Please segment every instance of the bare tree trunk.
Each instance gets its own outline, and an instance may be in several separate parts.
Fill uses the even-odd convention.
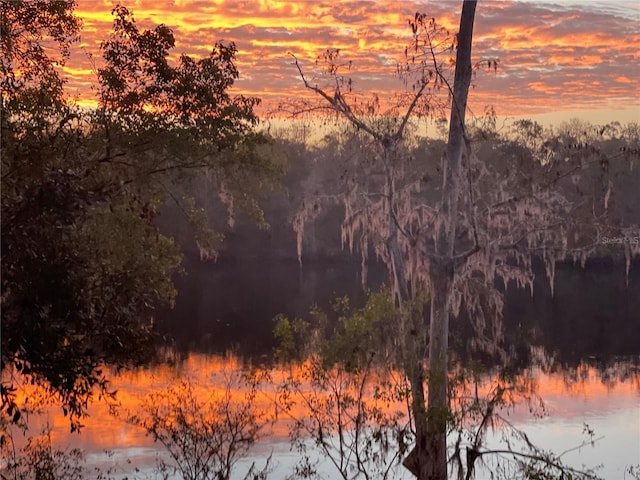
[[[446,168],[441,212],[444,222],[437,233],[436,252],[430,263],[430,295],[431,305],[429,345],[428,386],[428,407],[426,411],[426,420],[418,417],[425,409],[414,411],[416,422],[416,446],[404,464],[421,480],[447,480],[447,455],[446,440],[448,409],[447,383],[448,367],[448,346],[450,303],[453,282],[458,202],[460,196],[462,171],[462,158],[466,149],[464,125],[468,94],[472,73],[471,52],[476,0],[463,1],[458,42],[448,141],[445,154]]]
[[[435,254],[429,258],[429,273],[431,312],[428,371],[426,375],[424,366],[425,334],[422,326],[415,328],[422,322],[411,305],[411,295],[403,256],[398,237],[400,228],[396,216],[394,174],[392,170],[387,170],[389,217],[389,233],[386,243],[390,258],[390,271],[394,287],[395,299],[402,315],[403,331],[403,362],[411,385],[412,403],[416,434],[416,444],[402,464],[420,480],[447,480],[446,421],[448,414],[448,400],[447,396],[449,309],[454,270],[456,227],[461,186],[462,158],[466,148],[464,125],[468,93],[472,74],[471,61],[471,49],[476,0],[464,0],[460,23],[454,84],[451,90],[452,102],[448,143],[445,154],[446,165],[441,214],[443,221],[437,233]],[[427,83],[416,95],[398,131],[391,137],[376,131],[355,116],[340,90],[340,82],[336,82],[335,92],[329,93],[307,81],[296,58],[295,64],[306,87],[324,99],[334,111],[343,116],[356,127],[368,133],[382,147],[383,163],[387,168],[393,164],[395,142],[402,138],[404,127]],[[427,375],[429,380],[428,402],[425,402],[424,380]]]
[[[429,480],[447,480],[447,457],[446,436],[448,409],[447,381],[448,371],[449,300],[452,283],[452,269],[447,268],[447,265],[432,267],[431,276],[430,299],[431,303],[430,318],[428,383],[428,402],[426,434],[426,457],[425,462],[426,472],[422,468],[420,479]]]

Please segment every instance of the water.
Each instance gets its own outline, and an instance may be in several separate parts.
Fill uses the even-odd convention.
[[[507,341],[519,342],[521,374],[532,380],[545,403],[548,415],[538,418],[531,415],[526,405],[520,404],[509,412],[509,420],[526,431],[531,440],[544,448],[559,453],[569,450],[561,459],[578,468],[603,466],[596,472],[604,479],[632,478],[625,472],[628,467],[640,464],[640,375],[638,367],[640,348],[640,276],[637,268],[632,273],[629,284],[619,270],[611,266],[586,272],[574,269],[559,269],[555,297],[539,278],[534,298],[525,292],[508,292],[505,323]],[[81,435],[69,434],[68,420],[56,406],[47,407],[42,414],[30,416],[31,432],[36,433],[46,425],[50,425],[53,444],[62,448],[80,447],[85,453],[88,468],[108,469],[112,478],[157,478],[155,471],[157,459],[166,453],[142,429],[126,422],[126,412],[136,412],[144,395],[170,387],[176,380],[189,378],[209,395],[223,392],[224,375],[238,370],[245,363],[257,364],[270,353],[273,343],[270,333],[273,326],[271,318],[281,311],[291,316],[304,316],[313,301],[326,308],[336,295],[349,294],[357,305],[364,301],[358,262],[350,264],[323,263],[301,269],[296,263],[221,265],[191,265],[191,274],[179,284],[180,296],[175,310],[162,316],[160,323],[165,332],[175,339],[178,361],[128,372],[113,373],[113,385],[118,391],[120,417],[113,417],[104,401],[92,403]],[[272,472],[269,478],[282,479],[289,475],[300,456],[288,443],[288,426],[280,420],[249,452],[248,456],[237,464],[239,475],[255,462],[259,465],[272,454]],[[374,288],[383,282],[385,271],[372,266],[369,287]],[[317,467],[323,478],[335,478],[335,472],[326,460]],[[584,434],[585,425],[594,432],[595,443],[571,450],[591,438]],[[270,409],[268,394],[257,395],[255,405]],[[464,321],[453,324],[454,334],[465,337]],[[16,446],[24,445],[26,439],[14,430]],[[491,448],[502,433],[498,428],[488,444]],[[401,467],[391,478],[409,478]]]
[[[609,368],[604,376],[602,370],[583,364],[576,379],[575,371],[559,369],[549,373],[535,367],[522,374],[535,384],[537,394],[544,400],[548,414],[540,418],[531,415],[526,404],[522,403],[500,413],[517,427],[525,431],[533,443],[557,453],[577,447],[591,438],[583,433],[586,424],[593,432],[594,445],[587,444],[562,456],[563,461],[572,466],[593,468],[601,465],[597,472],[603,479],[625,479],[625,469],[640,462],[640,370],[632,364],[622,362]],[[52,428],[52,440],[57,446],[82,448],[86,452],[88,468],[110,469],[113,478],[153,478],[158,455],[166,457],[164,449],[146,436],[143,430],[125,421],[126,412],[137,412],[142,397],[153,391],[158,391],[188,377],[198,389],[199,394],[209,396],[223,394],[223,378],[228,378],[241,368],[242,360],[236,357],[205,354],[191,354],[181,364],[173,366],[163,365],[115,375],[112,383],[119,391],[119,410],[122,418],[114,417],[105,402],[90,405],[90,415],[81,434],[69,434],[67,421],[57,407],[52,407],[39,416],[31,418],[32,428],[49,424]],[[287,437],[288,427],[286,419],[281,417],[238,465],[237,471],[241,473],[253,462],[261,466],[267,456],[272,455],[272,473],[269,478],[282,479],[289,475],[300,456],[290,445]],[[253,402],[253,408],[269,410],[274,387],[266,385]],[[317,470],[327,479],[335,478],[335,471],[329,462],[321,461]],[[503,431],[497,428],[488,441],[488,448],[498,448],[497,440]],[[236,385],[231,389],[232,398],[242,401],[243,386]],[[391,478],[410,478],[400,467]],[[317,454],[310,450],[312,458],[317,458]],[[304,415],[304,411],[298,411],[297,415]],[[629,376],[630,369],[636,372]]]

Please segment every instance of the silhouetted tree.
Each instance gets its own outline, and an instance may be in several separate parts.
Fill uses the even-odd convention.
[[[216,44],[208,58],[198,60],[182,55],[176,67],[167,61],[175,40],[171,29],[162,25],[147,31],[139,31],[129,10],[116,6],[113,35],[102,44],[104,63],[98,72],[99,106],[94,112],[80,109],[67,98],[58,66],[64,62],[82,24],[74,14],[74,1],[1,1],[2,138],[2,370],[2,411],[17,421],[21,415],[13,394],[20,381],[35,383],[57,398],[76,429],[96,386],[102,395],[110,393],[104,367],[107,363],[121,367],[148,360],[154,354],[153,309],[171,304],[176,294],[170,277],[179,271],[181,255],[173,239],[160,233],[154,219],[166,198],[176,200],[198,230],[196,238],[204,255],[213,253],[216,239],[202,210],[190,199],[177,199],[171,187],[190,178],[208,176],[231,213],[243,208],[264,224],[256,198],[275,181],[281,169],[269,160],[267,138],[254,132],[257,121],[254,110],[259,100],[228,93],[238,76],[234,44]],[[45,48],[46,41],[58,46],[58,50]]]

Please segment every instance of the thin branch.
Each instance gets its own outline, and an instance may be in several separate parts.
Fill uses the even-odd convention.
[[[396,226],[400,232],[401,233],[407,238],[411,240],[413,240],[413,236],[409,233],[401,226],[397,217],[396,210],[393,206],[392,204],[390,207],[390,212],[393,220]]]
[[[317,86],[311,85],[306,79],[296,56],[292,54],[290,54],[293,58],[297,69],[302,80],[306,88],[311,90],[326,100],[332,107],[335,111],[342,114],[357,127],[368,133],[370,135],[377,140],[381,140],[382,138],[380,134],[372,129],[354,115],[350,107],[346,103],[338,85],[333,98],[322,89]]]
[[[538,454],[531,454],[509,450],[495,450],[477,451],[476,449],[475,453],[478,458],[482,456],[491,454],[502,455],[511,455],[515,457],[519,457],[541,462],[547,465],[555,468],[561,472],[566,472],[587,475],[591,478],[598,478],[590,474],[583,472],[572,467],[564,465],[542,455]]]
[[[563,451],[562,453],[558,455],[558,458],[560,458],[566,454],[574,451],[579,450],[590,445],[593,445],[594,443],[604,439],[606,437],[604,436],[600,436],[600,437],[590,440],[586,440],[581,443],[581,444]]]
[[[396,133],[394,137],[396,141],[401,139],[405,128],[411,115],[428,84],[428,80],[423,79],[421,88],[415,95],[404,116],[401,124]]]
[[[471,248],[466,251],[454,256],[452,259],[455,265],[458,266],[462,264],[470,257],[481,250],[480,246],[477,244]]]
[[[367,197],[380,197],[388,199],[389,197],[389,195],[381,192],[361,192],[359,195],[366,198]]]

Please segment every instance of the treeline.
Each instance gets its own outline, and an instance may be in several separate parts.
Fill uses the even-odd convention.
[[[240,259],[293,261],[297,259],[295,234],[291,223],[307,201],[314,201],[314,196],[327,197],[334,195],[335,202],[317,201],[317,217],[307,226],[303,240],[302,261],[310,262],[331,260],[358,261],[341,241],[341,225],[344,219],[344,207],[335,194],[359,167],[353,160],[354,155],[366,155],[366,146],[360,145],[354,132],[338,130],[312,141],[296,137],[304,123],[294,121],[288,129],[277,132],[272,140],[274,149],[285,159],[287,165],[281,188],[270,193],[261,203],[268,229],[260,229],[250,217],[240,215],[231,227],[228,223],[224,206],[216,196],[212,196],[208,182],[202,181],[191,190],[206,209],[218,232],[222,232],[226,241],[220,245],[218,261],[225,262]],[[494,117],[475,119],[474,141],[480,161],[495,164],[508,176],[509,170],[531,170],[534,165],[541,165],[553,157],[561,157],[568,169],[554,187],[577,203],[595,197],[598,204],[588,206],[598,209],[606,208],[608,215],[620,225],[640,225],[640,200],[636,190],[640,177],[638,154],[640,147],[640,125],[636,123],[622,124],[614,122],[599,126],[577,119],[554,126],[545,127],[531,120],[519,120],[497,131]],[[409,154],[413,159],[414,177],[423,184],[422,194],[428,199],[438,198],[441,186],[441,157],[446,145],[442,139],[415,135],[409,142],[411,146]],[[162,207],[158,222],[164,230],[179,238],[183,252],[193,256],[200,255],[193,234],[179,208],[169,202]],[[620,260],[624,255],[623,244],[608,244],[602,238],[598,256]],[[601,152],[601,156],[587,161],[585,150]],[[589,225],[584,225],[584,235],[590,235]]]

